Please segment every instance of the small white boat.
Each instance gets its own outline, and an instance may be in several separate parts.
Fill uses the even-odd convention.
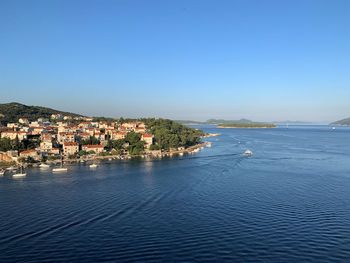
[[[243,154],[245,156],[249,157],[253,155],[253,152],[251,150],[247,149]]]
[[[95,164],[90,164],[89,167],[91,168],[95,168],[99,165]]]
[[[23,166],[22,168],[21,166],[20,171],[21,172],[13,174],[12,176],[17,178],[20,177],[25,177],[26,175],[26,174],[23,170]]]
[[[53,167],[52,172],[65,172],[69,169],[62,167],[58,168],[54,168]]]
[[[0,176],[3,176],[5,172],[5,170],[1,169],[0,172]]]
[[[48,164],[42,163],[39,165],[39,168],[45,169],[50,167]]]
[[[335,130],[337,128],[333,127],[332,126],[332,130]]]
[[[66,172],[68,169],[64,167],[63,166],[63,157],[61,160],[61,166],[58,168],[54,168],[53,167],[52,172],[56,173],[54,172]]]

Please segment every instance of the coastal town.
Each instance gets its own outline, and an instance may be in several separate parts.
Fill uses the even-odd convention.
[[[186,152],[195,152],[206,145],[197,138],[191,144],[180,146],[179,142],[170,146],[166,148],[156,141],[155,136],[142,120],[98,120],[92,117],[74,116],[65,116],[61,114],[53,114],[48,118],[39,118],[34,121],[30,121],[26,118],[22,117],[16,122],[9,122],[5,126],[0,128],[0,137],[2,150],[0,153],[0,162],[5,163],[11,163],[17,165],[33,165],[41,163],[49,163],[70,162],[105,159],[128,159],[134,156],[149,157],[158,157],[171,156],[175,154],[181,155]],[[203,137],[209,135],[199,134]]]

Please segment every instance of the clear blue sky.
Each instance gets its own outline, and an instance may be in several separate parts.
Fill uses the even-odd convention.
[[[15,101],[31,105],[40,105],[92,115],[121,116],[128,117],[151,116],[202,120],[213,117],[230,119],[245,118],[263,121],[287,120],[320,121],[331,121],[350,116],[350,1],[294,0],[255,0],[226,1],[184,0],[146,0],[98,0],[94,1],[56,0],[30,1],[0,0],[0,103]]]

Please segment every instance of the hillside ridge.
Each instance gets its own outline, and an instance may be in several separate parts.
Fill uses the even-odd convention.
[[[53,114],[61,114],[65,116],[76,117],[81,117],[82,115],[74,113],[62,111],[46,107],[38,106],[31,106],[23,104],[16,102],[6,103],[0,104],[0,123],[4,125],[10,122],[17,122],[19,118],[26,118],[30,121],[33,121],[39,118],[49,118]]]

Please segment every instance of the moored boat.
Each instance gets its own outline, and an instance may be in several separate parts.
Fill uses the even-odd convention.
[[[98,165],[96,164],[90,164],[89,167],[92,168],[97,168]]]
[[[68,169],[64,167],[59,167],[61,168],[54,168],[53,167],[52,172],[66,172]]]
[[[21,166],[20,171],[19,173],[16,173],[11,176],[15,177],[25,177],[26,175],[26,174],[23,169],[23,166]]]
[[[61,166],[58,168],[54,168],[53,167],[52,172],[56,173],[54,172],[66,172],[68,169],[65,167],[63,167],[63,157],[61,160]]]
[[[15,166],[12,166],[5,169],[8,171],[13,171],[17,169]]]
[[[51,167],[47,164],[43,163],[42,163],[39,165],[39,168],[44,169]]]

